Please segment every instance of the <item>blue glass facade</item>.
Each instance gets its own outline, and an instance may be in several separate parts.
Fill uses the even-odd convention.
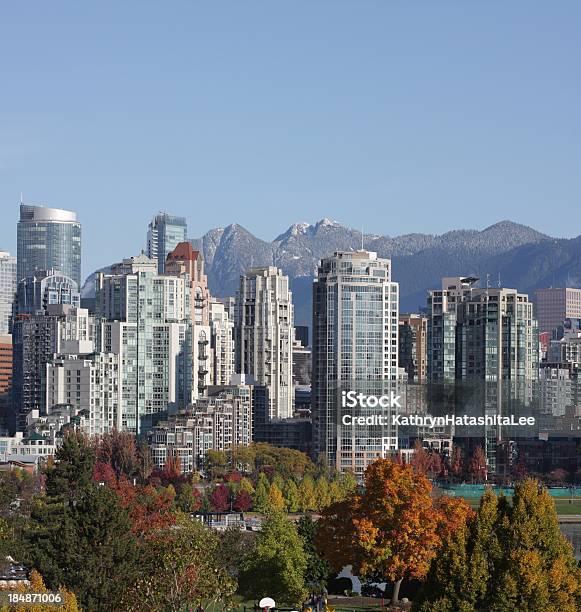
[[[147,240],[147,256],[158,261],[158,274],[164,274],[165,262],[168,254],[176,248],[178,244],[187,240],[187,223],[185,218],[161,213],[155,217],[149,224]]]
[[[79,285],[81,280],[81,224],[77,221],[75,212],[22,204],[20,208],[20,218],[17,228],[17,280],[32,276],[35,271],[54,269],[71,278]]]

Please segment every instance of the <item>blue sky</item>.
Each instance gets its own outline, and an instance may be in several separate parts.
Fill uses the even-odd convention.
[[[0,247],[14,251],[19,199],[76,210],[84,226],[83,273],[139,251],[143,247],[148,219],[159,210],[187,216],[192,237],[236,221],[263,239],[272,239],[292,223],[329,217],[351,226],[390,235],[419,231],[433,234],[460,227],[482,228],[506,217],[560,237],[581,234],[577,221],[581,188],[581,3],[572,1],[411,2],[322,0],[275,2],[231,1],[217,2],[11,2],[0,8],[0,200],[1,204]]]

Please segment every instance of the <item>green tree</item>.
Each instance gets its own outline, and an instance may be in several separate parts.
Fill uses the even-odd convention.
[[[469,595],[473,588],[473,578],[470,574],[467,546],[469,531],[469,525],[465,524],[453,531],[444,542],[440,551],[432,563],[426,580],[419,595],[414,602],[414,609],[423,612],[475,612],[474,602]]]
[[[186,483],[181,486],[180,490],[175,499],[176,506],[182,511],[188,513],[200,510],[202,503],[202,496],[198,489],[195,488],[191,485]]]
[[[75,499],[60,502],[50,497],[38,500],[33,510],[31,525],[25,533],[26,547],[32,565],[40,571],[51,588],[56,589],[62,584],[75,592],[83,608],[96,611],[118,609],[122,594],[135,577],[138,567],[138,550],[127,511],[120,507],[117,495],[106,487],[89,485],[76,494]]]
[[[308,515],[303,515],[297,523],[297,531],[303,543],[303,547],[307,557],[307,566],[305,572],[305,582],[309,592],[315,592],[321,594],[331,575],[331,568],[329,564],[326,560],[319,556],[315,547],[315,541],[317,530],[317,523]]]
[[[145,543],[141,559],[143,569],[140,573],[139,579],[125,595],[121,609],[134,611],[165,610],[175,612],[200,606],[205,607],[220,604],[221,608],[228,603],[235,590],[235,583],[220,560],[222,553],[218,534],[197,521],[193,521],[184,515],[178,515],[176,525],[159,531]]]
[[[283,493],[287,512],[291,513],[295,513],[299,511],[300,506],[300,502],[299,497],[298,488],[294,479],[290,478],[285,481]]]
[[[240,469],[244,473],[253,473],[255,465],[256,452],[252,445],[248,446],[239,446],[234,449],[231,454],[232,456],[232,467]]]
[[[5,560],[8,555],[13,554],[12,548],[11,544],[13,539],[11,530],[8,522],[4,518],[0,517],[0,571],[4,571],[5,565]]]
[[[339,478],[339,482],[341,486],[343,492],[342,499],[345,499],[347,496],[355,491],[357,487],[357,480],[353,472],[348,471],[341,474]]]
[[[257,538],[254,553],[247,558],[242,567],[239,578],[239,591],[246,599],[257,599],[270,595],[279,605],[299,605],[307,595],[304,576],[307,566],[307,556],[304,550],[302,541],[298,534],[296,526],[281,513],[273,512],[268,515]]]
[[[274,484],[282,491],[284,487],[284,480],[279,473],[275,473],[272,478],[272,484]]]
[[[317,510],[321,510],[328,506],[331,502],[329,490],[329,484],[327,478],[324,476],[319,476],[315,484],[315,498],[316,502]]]
[[[269,508],[269,498],[270,484],[265,474],[261,473],[259,476],[254,493],[253,500],[253,507],[256,512],[266,512]]]
[[[205,471],[212,477],[214,477],[218,474],[224,472],[228,463],[226,452],[223,451],[211,449],[207,451],[204,462]]]
[[[253,495],[255,491],[251,481],[248,478],[244,477],[240,480],[239,486],[240,490],[244,490],[250,494],[251,495]]]
[[[275,474],[279,474],[284,479],[295,476],[301,477],[308,472],[312,473],[314,470],[314,465],[306,454],[293,449],[275,447],[264,443],[255,443],[251,446],[255,453],[255,468],[259,469],[266,466],[270,466]]]
[[[499,521],[499,508],[506,508],[507,502],[506,498],[497,496],[488,488],[481,499],[476,518],[470,526],[470,536],[467,544],[468,548],[469,573],[470,579],[465,590],[467,600],[474,606],[489,606],[489,587],[492,569],[498,562],[502,554],[496,527]]]
[[[45,472],[46,478],[45,486],[47,495],[53,497],[61,495],[74,496],[81,492],[92,483],[95,460],[95,451],[84,434],[70,430],[65,436],[61,445],[55,453],[55,461],[48,465]]]
[[[341,501],[345,498],[340,482],[336,479],[333,479],[329,484],[329,503],[333,503]]]
[[[257,533],[244,530],[234,526],[230,526],[223,531],[217,533],[219,540],[219,558],[220,566],[225,569],[233,580],[237,581],[240,569],[244,565],[246,558],[254,553],[254,547]]]
[[[317,509],[317,504],[314,481],[311,477],[307,475],[301,481],[298,488],[300,504],[300,509],[303,511],[313,511]]]
[[[503,496],[497,497],[488,490],[483,497],[476,516],[467,527],[454,530],[433,562],[426,582],[413,608],[422,612],[485,610],[489,612],[503,612],[507,610],[518,610],[524,612],[573,612],[581,608],[581,576],[570,545],[560,532],[554,503],[547,491],[536,480],[528,479],[516,487],[512,503]]]

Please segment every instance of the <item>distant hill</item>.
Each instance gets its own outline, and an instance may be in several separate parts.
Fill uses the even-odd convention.
[[[557,285],[581,286],[581,236],[572,240],[552,238],[529,227],[509,221],[502,221],[482,230],[454,230],[441,235],[413,234],[398,236],[364,235],[363,248],[392,259],[394,280],[400,283],[401,311],[414,311],[425,306],[427,290],[439,287],[441,277],[461,274],[478,276],[485,282],[488,273],[491,285],[496,286],[500,277],[501,285],[515,287],[525,292],[532,292],[538,287]],[[220,297],[235,294],[240,275],[253,266],[276,265],[290,276],[295,306],[296,324],[311,324],[311,285],[319,260],[338,250],[355,250],[361,248],[361,232],[328,219],[323,219],[315,224],[295,223],[271,242],[263,241],[238,224],[212,230],[191,242],[203,252],[212,293]]]

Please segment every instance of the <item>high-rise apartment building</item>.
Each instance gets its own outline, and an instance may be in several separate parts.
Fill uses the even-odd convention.
[[[122,390],[121,425],[123,429],[139,434],[146,431],[155,417],[166,411],[176,411],[192,401],[192,330],[190,314],[190,290],[183,278],[157,274],[155,262],[141,254],[112,267],[111,274],[98,274],[96,281],[96,316],[98,328],[98,352],[118,355]]]
[[[83,416],[83,428],[88,435],[102,435],[122,428],[121,410],[123,389],[120,378],[119,354],[90,353],[88,354],[58,354],[47,364],[46,385],[46,397],[47,413],[57,406],[70,406],[75,412]]]
[[[212,358],[212,385],[229,385],[235,370],[234,367],[235,361],[234,338],[234,323],[230,318],[222,302],[215,300],[210,300],[210,307],[211,350]]]
[[[312,353],[310,348],[303,344],[297,339],[295,339],[293,347],[293,382],[295,386],[310,387],[312,375]]]
[[[207,397],[199,398],[193,405],[161,422],[151,429],[148,436],[154,463],[158,469],[163,469],[170,453],[180,458],[182,472],[187,473],[197,469],[203,469],[205,456],[209,450],[231,450],[239,446],[246,446],[252,442],[252,387],[247,385],[233,385],[211,388]]]
[[[157,260],[158,274],[163,274],[167,255],[176,248],[178,244],[187,241],[187,223],[184,217],[175,216],[164,213],[160,213],[153,218],[148,227],[146,255],[150,258]]]
[[[402,314],[399,318],[399,366],[405,370],[407,374],[407,379],[409,383],[425,383],[427,376],[427,332],[428,322],[427,317],[417,314]]]
[[[442,289],[428,292],[428,376],[431,383],[453,383],[456,379],[456,330],[458,306],[465,300],[469,299],[475,290],[475,285],[479,278],[466,276],[468,277],[447,277],[442,279]]]
[[[478,288],[473,285],[478,279],[467,277],[443,278],[441,290],[430,291],[428,297],[428,376],[432,382],[448,382],[473,378],[485,380],[535,380],[538,375],[539,347],[537,323],[533,315],[533,306],[527,295],[510,288]]]
[[[0,335],[0,431],[0,435],[4,435],[9,428],[9,423],[11,414],[11,398],[13,365],[13,358],[12,335]]]
[[[251,268],[246,274],[240,277],[240,285],[236,297],[235,318],[236,367],[238,373],[251,375],[257,384],[268,388],[269,414],[270,419],[291,418],[293,411],[292,357],[294,332],[294,313],[288,276],[284,275],[281,270],[275,267]]]
[[[352,391],[366,395],[397,397],[399,292],[398,284],[391,279],[391,260],[379,258],[375,252],[357,251],[352,252],[339,252],[321,261],[313,287],[313,330],[312,345],[313,365],[312,376],[314,443],[316,453],[324,453],[330,465],[342,471],[351,470],[360,475],[369,464],[379,457],[384,457],[398,448],[397,429],[391,418],[397,407],[394,402],[384,407],[343,406],[342,393]],[[382,419],[371,424],[358,422],[360,417],[373,417],[379,415]]]
[[[71,278],[80,286],[81,280],[81,225],[78,221],[75,212],[60,209],[20,204],[20,219],[17,226],[17,281],[33,275],[35,271],[54,269]]]
[[[18,284],[14,304],[14,315],[30,315],[45,311],[49,305],[60,304],[65,304],[76,307],[80,307],[80,294],[78,285],[74,280],[58,271],[52,270],[39,270],[34,272],[29,276],[20,280]]]
[[[208,386],[211,382],[212,372],[211,334],[210,323],[210,298],[207,277],[204,271],[204,261],[200,252],[193,249],[189,242],[181,242],[168,254],[165,265],[165,274],[181,278],[189,289],[190,316],[192,324],[192,390],[194,399],[203,396]]]
[[[465,382],[465,389],[469,387],[472,393],[471,406],[480,412],[479,416],[506,416],[517,406],[531,406],[537,389],[539,370],[539,340],[537,323],[533,315],[533,306],[527,295],[510,288],[478,288],[474,286],[477,279],[470,277],[443,278],[441,290],[430,291],[428,298],[428,376],[432,383]],[[497,465],[496,446],[506,436],[501,426],[484,427],[484,441],[489,469],[495,472]]]
[[[560,325],[568,318],[581,318],[581,289],[573,288],[546,288],[535,291],[536,315],[540,332],[551,332]]]
[[[549,364],[561,364],[577,368],[581,368],[581,319],[567,318],[552,332],[552,337],[549,341],[546,356],[546,362]]]
[[[16,257],[10,255],[8,252],[0,251],[0,335],[8,334],[10,330],[10,323],[12,315],[12,309],[17,283],[17,266]]]
[[[76,308],[67,304],[51,304],[44,310],[32,315],[21,315],[15,320],[13,334],[13,358],[14,362],[13,395],[13,403],[14,417],[12,426],[23,432],[27,415],[33,410],[38,410],[40,414],[46,414],[47,409],[46,390],[46,376],[47,366],[57,353],[76,354],[88,354],[94,350],[94,322],[86,309]]]
[[[569,413],[578,419],[581,412],[581,379],[580,375],[581,367],[581,319],[566,318],[562,323],[553,333],[554,337],[550,342],[546,360],[541,364],[540,375],[541,386],[540,393],[543,414],[547,417],[565,417]],[[557,428],[557,424],[552,419],[546,429]],[[575,423],[570,424],[575,428]]]

